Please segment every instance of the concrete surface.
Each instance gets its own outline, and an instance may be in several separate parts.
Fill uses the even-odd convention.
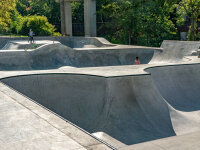
[[[196,70],[200,65],[196,64],[194,65],[180,65],[164,67],[156,67],[147,69],[147,71],[151,70],[151,77],[148,73],[136,76],[132,75],[126,76],[111,76],[113,71],[105,77],[101,76],[81,75],[81,71],[87,74],[86,69],[78,70],[76,74],[64,74],[68,71],[65,69],[61,70],[60,73],[53,70],[48,72],[48,74],[43,73],[31,72],[32,75],[11,77],[2,79],[3,82],[24,94],[70,121],[91,133],[101,132],[113,137],[117,140],[128,145],[171,136],[180,135],[193,132],[199,130],[199,125],[200,119],[198,113],[200,112],[192,111],[182,111],[176,108],[175,105],[170,103],[171,97],[164,97],[166,95],[171,96],[172,90],[178,94],[173,96],[175,98],[174,102],[177,106],[179,103],[183,105],[185,109],[198,108],[198,95],[198,82],[196,76],[198,77],[200,72]],[[161,82],[159,77],[171,77],[172,82],[168,84],[163,81],[170,81],[170,79],[166,79]],[[162,85],[167,85],[171,87],[178,85],[176,88],[169,88],[165,86],[161,88],[156,84],[157,82]],[[183,91],[183,87],[189,88],[187,95],[177,95],[180,93],[186,92],[186,90]],[[179,76],[179,79],[174,78],[181,72],[185,74],[182,78]],[[162,70],[168,70],[171,76],[168,75],[164,76],[165,72]],[[187,81],[191,79],[196,79],[191,84]],[[186,101],[189,96],[190,98],[190,106]],[[163,73],[163,74],[157,76],[156,72]],[[159,90],[161,89],[166,92],[164,94]],[[185,73],[189,73],[191,77],[187,78],[188,74]],[[71,93],[78,93],[75,95],[69,94]],[[100,126],[93,123],[97,122]],[[68,70],[72,70],[76,68],[71,68]],[[105,72],[105,67],[102,72]],[[192,102],[196,100],[196,103]],[[96,101],[93,103],[90,101]],[[112,145],[112,142],[108,143]],[[181,83],[178,82],[180,79]],[[83,120],[79,118],[84,118]]]
[[[39,103],[75,124],[91,133],[98,132],[103,132],[120,141],[128,145],[175,135],[172,127],[168,109],[164,102],[161,101],[159,95],[155,89],[152,89],[152,82],[149,76],[120,78],[111,78],[106,79],[101,77],[78,75],[50,75],[33,75],[8,78],[1,81],[8,85]],[[144,96],[140,99],[141,95],[137,90],[141,90],[142,88],[147,91],[143,92]],[[153,103],[151,108],[146,106],[147,103]],[[155,114],[159,114],[158,118],[153,119]],[[131,86],[138,84],[138,89]],[[143,84],[139,84],[143,82],[147,87],[144,89]],[[146,116],[147,112],[143,112],[147,110],[150,116]],[[151,99],[148,97],[152,94],[154,94]],[[71,93],[77,93],[75,94],[69,94]],[[23,82],[23,84],[19,83]]]
[[[65,29],[65,33],[63,33],[69,36],[73,36],[72,31],[72,14],[71,1],[64,1],[64,19],[65,23],[64,27]],[[61,3],[60,4],[61,6]]]
[[[87,37],[96,37],[97,35],[97,26],[96,21],[97,23],[96,18],[96,0],[84,0],[84,27],[85,31],[84,29],[85,35]]]
[[[131,146],[123,147],[125,148],[121,148],[118,150],[199,150],[200,145],[199,140],[200,136],[200,132],[194,132],[196,133],[187,134],[180,136],[178,136],[167,138],[162,139],[148,142],[140,144],[136,144]]]
[[[47,146],[47,149],[112,149],[127,150],[131,149],[144,150],[171,150],[175,149],[188,150],[195,150],[200,149],[199,141],[200,135],[200,118],[199,114],[200,104],[198,100],[200,96],[199,93],[200,60],[197,56],[193,56],[194,52],[198,50],[200,42],[192,42],[164,41],[161,48],[153,48],[134,46],[115,45],[85,48],[88,46],[82,46],[82,48],[71,48],[60,43],[44,45],[35,50],[21,51],[0,51],[0,78],[2,83],[0,85],[0,96],[4,95],[0,101],[5,101],[12,102],[12,105],[2,105],[2,110],[7,112],[0,115],[0,126],[4,130],[0,130],[0,141],[6,149],[14,143],[20,144],[12,149],[39,149],[35,145],[38,140],[33,140],[28,136],[31,132],[33,126],[27,124],[32,121],[39,126],[34,132],[36,136],[41,138],[37,144]],[[102,57],[100,66],[96,65],[96,61],[95,57],[101,54],[103,56],[110,54],[119,56],[120,62],[126,61],[136,55],[146,56],[140,59],[145,64],[139,65],[128,65],[121,63],[117,64],[111,57]],[[18,108],[18,104],[26,113],[12,113],[12,108]],[[94,67],[84,67],[78,68],[73,64],[83,64],[93,64]],[[53,139],[47,132],[56,131],[54,144],[50,144]],[[9,134],[11,129],[20,131],[20,134]],[[45,122],[49,123],[52,127],[50,130],[46,131],[49,127],[45,128]],[[109,59],[113,63],[111,66],[104,66]],[[61,141],[58,145],[57,143],[61,135],[66,142]],[[8,128],[4,128],[8,121],[11,125]],[[5,139],[11,139],[11,142],[5,144]],[[39,134],[41,130],[44,132],[43,136]],[[30,120],[23,116],[30,116]],[[32,112],[37,117],[32,117]],[[81,56],[87,59],[81,60]],[[20,143],[20,136],[23,144]],[[26,122],[23,127],[22,122]],[[16,120],[12,120],[11,116]],[[30,143],[27,141],[34,141]]]
[[[66,36],[60,37],[48,37],[38,36],[34,36],[34,40],[39,41],[58,41],[62,44],[72,48],[81,48],[85,45],[92,45],[96,47],[104,47],[117,46],[114,44],[112,44],[103,38],[98,37],[93,38],[89,37],[70,37]],[[28,37],[10,37],[6,36],[4,37],[0,37],[0,49],[2,49],[6,44],[7,43],[11,41],[28,41]]]
[[[54,41],[49,41],[48,43],[33,50],[15,50],[11,51],[1,50],[0,53],[1,57],[0,58],[0,69],[6,70],[15,69],[47,69],[58,68],[62,66],[85,67],[108,66],[130,65],[134,64],[134,59],[137,55],[139,57],[141,64],[145,64],[178,63],[190,61],[190,59],[186,56],[192,56],[196,51],[196,54],[200,46],[200,42],[172,41],[164,41],[161,46],[161,48],[156,48],[136,46],[118,45],[113,45],[107,41],[102,39],[95,39],[103,44],[99,47],[94,47],[91,45],[99,45],[95,42],[86,38],[85,40],[81,40],[81,38],[71,38],[74,44],[64,44]],[[20,44],[22,48],[25,44],[23,42]],[[14,57],[13,61],[7,61]],[[10,46],[10,43],[6,44]],[[22,56],[25,59],[21,59]],[[19,58],[22,61],[18,61]],[[70,41],[69,39],[66,41]]]
[[[38,48],[43,45],[48,44],[58,43],[60,42],[52,41],[40,41],[36,40],[38,41],[33,41],[35,42],[31,44],[27,41],[11,41],[7,42],[7,44],[1,49],[6,50],[21,50],[19,49],[23,50],[34,49]]]
[[[177,63],[186,62],[190,60],[186,57],[188,56],[192,56],[194,52],[197,52],[200,46],[200,42],[196,41],[197,42],[191,41],[163,41],[162,46],[161,44],[161,49],[163,49],[163,51],[156,51],[154,56],[150,63],[152,64],[163,63]]]
[[[33,69],[47,69],[58,68],[62,66],[84,67],[107,66],[126,65],[130,65],[134,63],[134,57],[139,56],[142,64],[147,64],[153,56],[154,52],[158,50],[156,48],[136,47],[117,45],[119,46],[112,48],[110,47],[91,49],[84,48],[80,49],[73,49],[60,43],[52,43],[52,41],[48,44],[43,45],[33,50],[0,50],[0,70],[13,70],[18,69],[24,70],[24,69],[28,70]],[[12,59],[12,61],[9,60]]]
[[[0,143],[1,141],[0,149],[3,150],[9,149],[10,150],[25,150],[29,149],[34,150],[38,149],[57,150],[64,149],[62,150],[81,149],[79,150],[91,149],[95,146],[100,148],[109,149],[109,148],[88,134],[78,128],[74,125],[44,108],[40,105],[33,102],[29,99],[23,96],[19,93],[13,90],[6,86],[1,83],[0,86],[1,100],[0,98],[1,104],[0,103],[1,111],[1,120],[0,127],[1,125],[0,136]]]
[[[88,37],[96,37],[97,33],[96,23],[96,0],[84,0],[84,18],[85,36]],[[72,17],[71,2],[76,1],[80,1],[78,0],[56,0],[56,2],[60,3],[60,7],[61,21],[61,31],[63,35],[67,35],[72,36]]]

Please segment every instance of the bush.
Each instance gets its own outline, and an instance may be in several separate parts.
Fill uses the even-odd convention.
[[[18,34],[20,29],[21,29],[21,21],[23,17],[19,14],[17,10],[16,9],[12,11],[11,12],[11,18],[12,22],[10,24],[10,33],[14,34]]]
[[[22,17],[19,27],[17,27],[18,33],[22,35],[28,35],[30,29],[32,29],[35,35],[38,36],[57,36],[61,34],[55,32],[55,30],[56,30],[54,26],[49,23],[47,17],[43,16],[39,16],[33,15],[35,16],[28,16]]]

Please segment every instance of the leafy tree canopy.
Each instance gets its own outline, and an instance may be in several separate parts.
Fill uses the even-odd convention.
[[[133,44],[145,45],[154,46],[158,46],[165,39],[171,39],[176,38],[177,29],[176,28],[171,17],[174,11],[175,7],[175,2],[167,0],[119,0],[115,1],[111,0],[105,0],[105,2],[102,6],[101,10],[98,12],[107,18],[107,14],[110,15],[108,20],[112,20],[107,25],[110,29],[111,33],[108,33],[110,39],[115,42],[116,41],[117,43],[121,41],[122,43]]]
[[[11,22],[11,11],[14,10],[15,6],[15,0],[1,0],[0,3],[0,32],[5,32],[9,30],[9,25]]]
[[[200,17],[200,0],[181,0],[177,6],[178,10],[178,12],[181,16],[182,14],[182,19],[178,20],[177,21],[177,22],[179,25],[184,24],[185,21],[184,16],[189,18],[190,23],[190,27],[188,37],[189,40],[196,40],[197,37],[200,36],[200,35],[197,34],[197,20],[199,15]]]
[[[98,31],[99,35],[103,36],[112,42],[126,44],[133,44],[151,46],[159,46],[163,40],[171,39],[179,39],[179,33],[178,28],[186,23],[185,17],[189,18],[190,25],[188,37],[189,40],[195,40],[199,36],[197,32],[197,19],[200,14],[200,0],[97,0],[97,13]],[[28,30],[24,27],[29,27],[27,22],[31,22],[38,27],[40,27],[42,31],[37,33],[45,33],[45,35],[54,34],[51,32],[56,30],[51,24],[56,25],[59,29],[60,23],[60,8],[59,3],[56,3],[55,0],[0,0],[0,32],[8,32],[26,34],[21,29]],[[84,23],[84,5],[83,1],[72,2],[72,15],[73,23]],[[38,25],[38,23],[46,22],[46,27]],[[46,31],[48,27],[50,31]]]

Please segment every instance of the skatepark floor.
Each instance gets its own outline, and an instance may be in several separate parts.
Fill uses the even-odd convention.
[[[200,96],[199,91],[200,59],[196,56],[184,56],[188,52],[186,47],[183,56],[175,56],[172,61],[169,55],[170,44],[168,50],[162,53],[163,59],[159,53],[153,56],[152,60],[149,64],[89,67],[80,68],[68,66],[63,66],[52,69],[29,70],[16,69],[18,70],[0,70],[0,150],[34,150],[38,149],[53,150],[105,150],[109,149],[130,150],[196,150],[200,149],[200,145],[199,141],[200,137],[200,104],[199,100]],[[188,45],[197,47],[199,43]],[[163,63],[157,63],[159,61]]]
[[[188,133],[183,135],[170,137],[135,145],[127,145],[115,140],[110,138],[105,140],[108,142],[107,145],[100,140],[94,139],[91,135],[86,133],[86,132],[76,128],[71,122],[62,121],[64,120],[42,106],[37,104],[18,92],[10,88],[2,82],[0,86],[1,98],[1,130],[0,139],[1,145],[0,149],[4,150],[5,149],[17,150],[28,149],[40,149],[43,147],[47,149],[69,149],[69,150],[74,149],[80,150],[85,149],[116,149],[127,150],[131,149],[142,150],[150,149],[161,150],[168,150],[175,149],[179,150],[190,149],[198,149],[199,147],[198,139],[200,138],[200,132]],[[3,79],[23,75],[46,74],[76,74],[102,76],[107,78],[112,77],[145,75],[150,74],[144,68],[152,68],[158,66],[154,64],[145,64],[143,65],[138,65],[101,67],[80,68],[68,67],[68,66],[57,69],[47,70],[18,71],[1,71],[0,78]],[[196,57],[190,57],[193,61],[190,62],[190,64],[198,64],[199,59]],[[162,64],[162,66],[172,66],[177,65],[172,63],[171,64],[167,63],[168,64]],[[189,63],[183,63],[178,65],[183,65]],[[25,138],[28,141],[24,141]]]

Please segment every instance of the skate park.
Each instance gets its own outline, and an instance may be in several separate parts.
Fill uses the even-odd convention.
[[[189,20],[182,11],[182,19],[173,17],[178,16],[176,6],[182,2],[172,5],[166,1],[164,5],[157,1],[142,1],[138,3],[134,1],[106,1],[86,0],[82,1],[76,0],[57,0],[46,3],[42,1],[38,2],[30,0],[26,1],[3,1],[0,5],[10,6],[10,14],[6,11],[8,7],[1,7],[0,16],[0,144],[0,150],[199,150],[200,126],[200,115],[199,88],[200,82],[199,78],[200,72],[200,42],[193,39],[188,39],[189,35],[193,38],[195,23],[200,23],[200,18],[196,18],[196,22],[191,22],[191,28],[189,31]],[[139,56],[140,65],[135,65],[134,60]],[[182,27],[176,23],[182,20],[186,21]],[[75,34],[79,28],[83,30],[80,35]],[[160,43],[156,48],[149,46]],[[137,45],[148,45],[146,47]]]
[[[174,41],[163,41],[161,48],[124,45],[113,44],[102,38],[84,37],[52,37],[36,37],[35,44],[37,46],[28,44],[26,38],[9,38],[1,37],[0,51],[1,105],[1,131],[0,138],[2,149],[32,149],[47,149],[52,146],[56,149],[117,149],[121,150],[138,149],[146,150],[147,149],[163,150],[172,149],[199,149],[199,145],[198,140],[200,136],[199,95],[200,74],[198,52],[200,46],[200,42]],[[134,58],[138,55],[141,61],[141,65],[134,65]]]

